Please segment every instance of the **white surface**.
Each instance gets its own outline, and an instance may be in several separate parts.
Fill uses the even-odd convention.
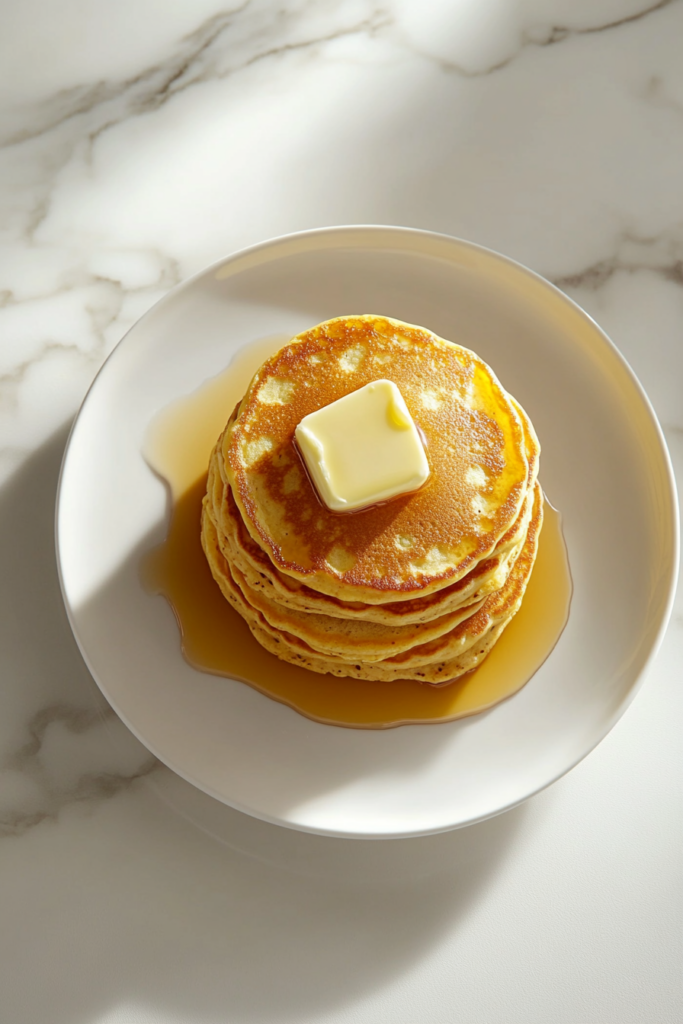
[[[89,393],[70,436],[58,498],[57,539],[59,569],[69,616],[86,662],[113,708],[158,758],[208,794],[264,820],[330,836],[382,838],[423,835],[482,820],[519,803],[570,770],[605,735],[627,706],[668,622],[677,568],[677,508],[668,456],[647,400],[618,353],[593,322],[559,291],[502,256],[444,236],[392,228],[342,228],[294,235],[253,248],[209,269],[169,295],[133,328],[105,365]],[[292,336],[345,310],[388,310],[399,319],[422,324],[482,355],[531,416],[543,447],[540,479],[550,499],[561,511],[574,587],[569,622],[550,655],[521,693],[483,714],[450,723],[375,731],[332,728],[313,722],[239,683],[197,672],[181,657],[175,619],[167,604],[145,594],[139,579],[140,559],[166,529],[158,477],[142,463],[144,439],[155,414],[200,386],[212,372],[222,371],[243,344],[268,335],[277,316],[277,333]]]
[[[105,712],[70,638],[55,579],[52,506],[65,429],[103,357],[133,321],[174,283],[228,252],[279,233],[337,222],[403,223],[463,236],[506,253],[559,283],[603,325],[645,384],[667,435],[679,481],[683,472],[682,334],[683,4],[622,0],[402,4],[287,3],[277,17],[270,5],[253,3],[233,15],[209,4],[69,3],[15,5],[2,33],[3,139],[17,141],[0,152],[3,304],[0,308],[0,555],[1,747],[0,813],[7,835],[0,843],[1,1016],[18,1024],[168,1024],[221,1021],[428,1022],[438,1024],[677,1024],[681,1017],[681,683],[683,607],[679,596],[669,632],[643,689],[609,737],[570,775],[517,811],[459,833],[396,843],[354,844],[285,832],[196,800]],[[178,818],[177,807],[232,844],[229,849]]]

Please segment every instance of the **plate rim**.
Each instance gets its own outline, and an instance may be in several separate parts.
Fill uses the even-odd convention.
[[[444,233],[397,225],[369,224],[349,224],[313,228],[275,236],[234,251],[204,267],[174,286],[130,326],[103,362],[88,388],[71,425],[61,461],[55,502],[54,531],[56,563],[60,589],[69,624],[80,653],[97,687],[118,716],[142,744],[163,764],[186,781],[219,802],[263,821],[302,832],[337,838],[377,840],[407,838],[438,834],[479,823],[519,806],[569,773],[602,742],[626,711],[640,690],[659,651],[670,620],[677,589],[680,551],[679,501],[671,458],[661,425],[645,389],[628,361],[596,320],[574,300],[549,280],[515,259],[483,245]],[[661,529],[668,555],[666,598],[662,600],[659,623],[648,653],[628,689],[609,716],[605,717],[594,741],[561,771],[524,795],[492,811],[444,826],[411,830],[373,833],[319,828],[260,812],[237,801],[228,801],[222,794],[198,782],[168,759],[140,734],[135,726],[119,708],[95,673],[77,627],[75,612],[68,597],[63,571],[60,538],[65,471],[77,427],[99,380],[121,345],[148,318],[206,276],[214,275],[223,268],[272,252],[273,260],[290,255],[277,250],[300,243],[306,252],[322,247],[314,243],[327,236],[332,242],[325,249],[352,248],[362,235],[375,237],[376,243],[363,246],[369,250],[401,251],[401,246],[377,244],[383,235],[387,241],[408,237],[416,243],[407,250],[428,255],[418,242],[469,249],[513,268],[545,288],[591,325],[608,351],[625,372],[653,429],[668,499],[666,511],[668,520]],[[345,238],[347,245],[334,244],[335,240]]]

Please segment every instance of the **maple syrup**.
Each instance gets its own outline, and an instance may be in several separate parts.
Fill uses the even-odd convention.
[[[183,655],[196,669],[238,680],[320,722],[355,728],[378,728],[449,721],[484,711],[520,690],[544,662],[559,639],[568,618],[572,585],[560,515],[546,500],[537,558],[521,608],[480,667],[457,680],[438,686],[408,680],[384,682],[321,675],[279,660],[260,646],[241,617],[228,604],[213,579],[200,543],[200,517],[210,453],[228,418],[261,363],[291,339],[281,335],[258,340],[240,351],[225,371],[202,385],[197,391],[174,402],[157,416],[147,432],[143,452],[150,466],[168,485],[171,497],[171,517],[166,542],[145,556],[140,572],[147,591],[162,595],[169,601],[178,622]]]

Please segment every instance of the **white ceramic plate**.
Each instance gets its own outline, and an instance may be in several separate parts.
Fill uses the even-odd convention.
[[[635,376],[597,325],[558,290],[516,263],[474,245],[443,236],[400,228],[354,227],[314,231],[270,241],[224,260],[171,292],[132,329],[105,364],[83,404],[66,451],[58,500],[57,543],[63,592],[74,633],[94,678],[121,718],[151,751],[181,776],[223,802],[265,820],[308,831],[349,837],[398,837],[446,830],[489,817],[522,801],[567,772],[602,739],[627,707],[665,629],[673,597],[677,560],[676,497],[668,455],[656,418]],[[541,479],[550,500],[562,511],[575,589],[569,623],[551,656],[521,693],[485,714],[448,724],[369,731],[320,726],[238,682],[194,671],[181,657],[176,624],[167,603],[142,591],[137,573],[141,553],[163,537],[167,515],[165,489],[142,460],[141,445],[148,423],[159,410],[225,368],[236,351],[251,340],[273,334],[296,333],[332,316],[364,312],[379,313],[425,326],[478,352],[529,412],[543,444]]]

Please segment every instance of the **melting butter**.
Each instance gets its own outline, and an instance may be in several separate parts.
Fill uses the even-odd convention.
[[[416,490],[423,485],[429,476],[429,465],[420,435],[398,387],[391,380],[379,379],[304,417],[295,430],[296,441],[312,480],[324,504],[332,511],[356,511]]]

